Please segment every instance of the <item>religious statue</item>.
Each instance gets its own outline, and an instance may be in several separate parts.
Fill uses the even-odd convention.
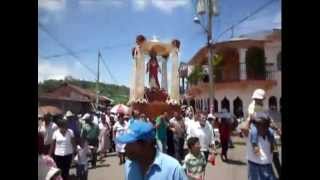
[[[160,87],[158,77],[158,72],[162,72],[160,71],[160,67],[157,60],[156,56],[156,52],[152,51],[150,53],[150,59],[148,63],[147,64],[146,72],[149,73],[149,84],[150,88],[155,88],[159,89]]]

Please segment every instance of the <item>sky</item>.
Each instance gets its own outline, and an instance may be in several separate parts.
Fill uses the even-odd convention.
[[[179,39],[181,43],[180,62],[188,62],[192,57],[206,42],[206,35],[201,26],[192,22],[196,13],[195,8],[196,0],[38,0],[38,82],[48,79],[62,79],[66,76],[71,76],[78,79],[96,81],[98,51],[100,50],[105,65],[101,62],[100,71],[100,82],[130,86],[133,60],[131,56],[131,49],[135,44],[136,35],[142,34],[148,39],[152,39],[154,35],[162,42],[169,42],[173,39]],[[240,20],[270,0],[218,0],[219,15],[213,18],[213,37],[217,36],[227,28]],[[234,36],[277,28],[281,28],[281,0],[275,0],[273,3],[235,28]],[[220,41],[231,39],[231,30],[221,37]],[[168,78],[170,87],[171,64],[168,60]]]

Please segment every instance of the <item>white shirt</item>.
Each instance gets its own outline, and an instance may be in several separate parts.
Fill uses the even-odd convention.
[[[212,127],[208,121],[206,121],[206,123],[205,127],[201,127],[200,122],[198,121],[196,121],[190,129],[190,137],[197,137],[199,138],[199,142],[201,147],[201,151],[208,151],[210,150],[209,146],[212,145],[214,145],[214,140],[215,140]]]
[[[271,151],[271,145],[267,137],[264,139],[260,136],[258,136],[258,146],[260,149],[260,156],[258,156],[254,153],[251,142],[250,141],[250,136],[248,136],[246,144],[247,144],[247,159],[252,162],[259,164],[263,164],[263,165],[272,163],[273,155]]]
[[[195,124],[194,118],[185,117],[185,124],[186,128],[187,138],[189,138],[190,134],[190,127],[193,126],[194,122]]]
[[[93,117],[93,123],[97,125],[98,127],[99,123],[99,119],[95,114]]]
[[[74,134],[72,130],[70,129],[67,130],[65,134],[65,136],[64,137],[58,128],[53,134],[53,140],[57,141],[56,142],[55,146],[55,150],[54,154],[60,156],[64,156],[69,155],[73,153],[73,148],[72,141],[71,141],[74,136]]]
[[[52,141],[53,134],[58,128],[56,124],[52,122],[51,121],[47,127],[46,127],[44,122],[42,122],[38,130],[38,132],[39,132],[43,135],[44,139],[44,145],[49,145],[51,144],[53,140]]]
[[[128,127],[128,124],[125,120],[123,125],[122,126],[118,120],[113,127],[113,131],[117,132],[116,133],[116,137],[113,138],[115,138],[125,133]]]

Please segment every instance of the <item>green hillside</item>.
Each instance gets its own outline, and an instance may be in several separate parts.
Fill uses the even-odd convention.
[[[95,92],[96,87],[96,83],[94,82],[81,80],[73,79],[69,79],[67,80],[46,80],[42,83],[38,83],[38,93],[39,95],[43,93],[49,92],[54,89],[58,87],[64,83],[67,82],[85,89],[91,90],[91,91]],[[122,103],[124,104],[128,102],[129,94],[129,88],[125,86],[120,86],[112,84],[109,84],[99,83],[99,86],[100,94],[108,97],[114,100],[114,104]]]

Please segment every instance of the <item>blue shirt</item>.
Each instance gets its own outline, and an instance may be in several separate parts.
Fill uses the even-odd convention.
[[[148,171],[146,173],[144,177],[138,163],[134,161],[126,160],[125,167],[125,180],[187,180],[187,177],[184,171],[184,170],[177,160],[168,155],[158,151],[156,155],[155,159],[153,163],[150,167]]]
[[[134,122],[136,120],[141,120],[138,118],[130,118],[128,121],[128,126],[130,126],[130,124]]]

